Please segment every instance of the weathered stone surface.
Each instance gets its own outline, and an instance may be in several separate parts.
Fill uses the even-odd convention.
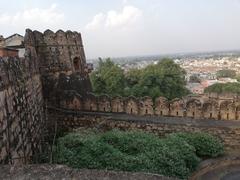
[[[39,152],[40,146],[40,142],[42,138],[42,132],[44,124],[44,119],[43,102],[41,78],[37,68],[32,68],[32,63],[28,58],[24,59],[8,58],[4,59],[0,58],[0,67],[1,71],[0,80],[1,84],[0,91],[0,163],[10,163],[14,164],[19,163],[25,163],[29,161],[30,157]]]
[[[171,133],[180,132],[205,132],[213,135],[220,138],[225,145],[226,151],[230,152],[234,152],[240,150],[240,121],[226,121],[212,120],[196,119],[176,117],[162,117],[138,116],[119,113],[106,113],[92,112],[74,111],[61,109],[51,108],[49,106],[49,117],[48,126],[53,127],[56,121],[59,129],[67,130],[71,131],[76,128],[82,127],[89,128],[95,128],[100,129],[105,131],[110,130],[116,128],[123,130],[143,130],[147,132],[151,132],[160,136],[164,136]]]
[[[32,31],[28,29],[24,37],[25,51],[25,58],[20,59],[12,58],[0,58],[0,163],[9,163],[13,164],[20,163],[27,163],[35,155],[39,153],[41,141],[45,134],[43,134],[46,115],[43,108],[48,104],[60,105],[64,107],[81,110],[83,107],[82,96],[91,91],[91,88],[83,45],[80,33],[68,31],[64,32],[60,30],[55,33],[49,30],[43,33],[36,31]],[[72,100],[72,91],[82,95],[74,96]],[[61,99],[65,99],[64,103]]]
[[[96,112],[119,112],[129,114],[145,116],[160,116],[181,117],[185,118],[186,117],[194,119],[204,119],[227,120],[240,120],[240,98],[235,96],[228,96],[228,98],[219,96],[216,98],[214,98],[205,94],[201,96],[194,97],[188,96],[180,99],[176,99],[169,101],[163,97],[158,97],[153,104],[153,99],[150,97],[137,98],[132,96],[130,97],[110,97],[106,95],[100,96],[96,96],[92,94],[86,93],[82,100],[83,105],[81,110]],[[72,97],[69,102],[69,98],[64,99],[64,96],[61,97],[62,103],[66,105],[59,107],[74,110],[74,97],[81,95],[74,91],[69,90],[64,92]]]
[[[43,33],[36,31],[32,31],[28,29],[25,36],[25,45],[28,50],[30,55],[34,54],[34,58],[36,63],[39,68],[42,79],[43,87],[43,94],[46,100],[53,104],[57,104],[59,102],[58,95],[61,97],[68,93],[63,92],[67,90],[70,91],[75,90],[79,95],[84,95],[88,92],[91,92],[91,84],[89,79],[89,75],[88,63],[87,65],[82,41],[81,34],[76,32],[69,31],[65,32],[60,30],[55,33],[50,30],[47,30]]]

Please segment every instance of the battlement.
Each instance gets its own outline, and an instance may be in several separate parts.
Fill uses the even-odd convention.
[[[78,111],[107,112],[116,113],[123,113],[136,115],[143,116],[160,116],[181,117],[185,117],[197,119],[204,119],[227,120],[240,120],[240,97],[233,95],[228,94],[226,95],[206,94],[199,96],[187,96],[182,98],[178,98],[170,101],[163,97],[159,97],[154,100],[150,97],[137,98],[132,96],[127,98],[121,97],[110,97],[107,95],[97,96],[90,94],[84,98],[76,93],[71,92],[68,96],[61,100],[60,107],[66,109]]]
[[[81,92],[90,91],[91,89],[90,81],[86,69],[87,66],[81,37],[80,33],[68,31],[64,32],[60,30],[55,33],[49,30],[48,30],[43,33],[36,31],[32,31],[28,29],[24,38],[25,51],[24,58],[10,57],[0,57],[0,141],[0,163],[26,163],[41,150],[41,139],[43,136],[43,131],[45,124],[44,103],[57,98],[57,87],[55,86],[59,81],[59,75],[61,74],[67,77],[72,75],[76,80],[81,79],[76,84],[81,86],[88,83],[88,87],[81,87]],[[72,89],[71,85],[68,89]],[[79,83],[84,80],[84,83]]]
[[[68,31],[64,32],[65,31],[60,30],[55,33],[51,30],[47,30],[42,33],[38,31],[33,31],[27,28],[25,38],[25,48],[34,48],[38,57],[39,61],[40,71],[43,73],[49,73],[64,72],[70,74],[74,72],[77,72],[83,75],[88,75],[88,72],[86,70],[87,66],[86,61],[81,34],[77,32]]]

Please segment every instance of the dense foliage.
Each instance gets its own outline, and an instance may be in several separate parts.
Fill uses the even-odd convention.
[[[240,94],[240,83],[228,83],[222,84],[218,83],[213,85],[212,85],[208,87],[203,91],[206,93],[213,93],[211,92],[216,93],[235,93]]]
[[[216,157],[223,154],[224,152],[224,148],[222,143],[216,138],[210,135],[203,133],[178,133],[170,135],[170,137],[174,137],[181,138],[187,142],[189,144],[195,147],[196,151],[196,153],[198,156],[203,158]]]
[[[94,92],[97,94],[120,95],[123,96],[130,96],[132,95],[137,97],[150,96],[154,98],[161,96],[167,97],[168,99],[172,99],[178,97],[182,97],[190,92],[185,88],[185,71],[178,65],[169,59],[165,59],[161,60],[158,64],[154,65],[150,65],[145,68],[141,69],[132,69],[125,73],[120,67],[115,64],[109,59],[104,60],[100,59],[98,68],[91,75],[91,79],[93,86]]]
[[[72,167],[79,168],[99,169],[116,170],[139,172],[145,172],[156,173],[168,176],[176,177],[184,179],[196,168],[200,161],[200,158],[204,156],[213,157],[222,154],[223,150],[221,145],[219,145],[219,141],[211,136],[204,134],[191,135],[185,134],[174,134],[162,139],[155,135],[136,131],[124,132],[115,130],[104,133],[96,133],[92,132],[80,133],[71,133],[59,139],[57,144],[55,162],[57,163],[66,164]]]
[[[198,76],[194,74],[195,75],[191,75],[189,79],[189,82],[192,83],[200,83],[201,81],[201,80]]]
[[[99,59],[99,62],[97,70],[92,73],[90,77],[91,77],[91,81],[93,86],[93,90],[98,94],[120,95],[122,95],[123,94],[124,82],[125,81],[124,76],[123,70],[115,64],[114,64],[109,58],[104,61],[101,59]]]
[[[224,70],[219,70],[216,75],[217,75],[218,78],[235,78],[236,76],[236,71],[229,69],[222,69]]]

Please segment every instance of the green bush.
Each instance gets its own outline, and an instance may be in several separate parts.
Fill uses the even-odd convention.
[[[186,178],[196,168],[200,161],[199,156],[197,158],[195,146],[202,155],[203,142],[199,147],[193,143],[202,142],[197,139],[194,141],[190,141],[190,138],[186,134],[187,140],[185,140],[184,134],[172,135],[166,138],[161,139],[155,135],[136,131],[124,132],[117,130],[113,130],[105,133],[95,133],[91,132],[87,133],[72,133],[58,139],[57,148],[55,155],[55,162],[68,165],[72,167],[79,168],[99,169],[116,170],[138,172],[145,172],[162,174],[163,175],[181,178]],[[205,138],[205,136],[198,136],[200,137],[204,137],[207,141],[212,138]],[[204,143],[208,146],[210,144]]]
[[[197,156],[201,157],[202,158],[207,158],[216,157],[222,155],[224,152],[224,147],[223,145],[218,138],[215,137],[205,133],[178,133],[168,136],[171,137],[176,137],[181,138],[186,141],[187,141],[187,143],[195,147]]]
[[[228,82],[230,83],[217,83],[210,86],[206,88],[205,88],[204,92],[207,93],[231,93],[240,94],[240,83],[238,82],[234,83]]]

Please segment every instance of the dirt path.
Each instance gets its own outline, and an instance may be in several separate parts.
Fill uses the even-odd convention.
[[[42,164],[40,165],[36,164],[34,165],[16,166],[12,166],[6,165],[0,166],[0,180],[178,180],[174,178],[170,178],[159,175],[144,173],[138,173],[120,172],[101,170],[92,170],[82,169],[80,170],[76,169],[72,169],[66,166],[60,165],[54,165]]]

